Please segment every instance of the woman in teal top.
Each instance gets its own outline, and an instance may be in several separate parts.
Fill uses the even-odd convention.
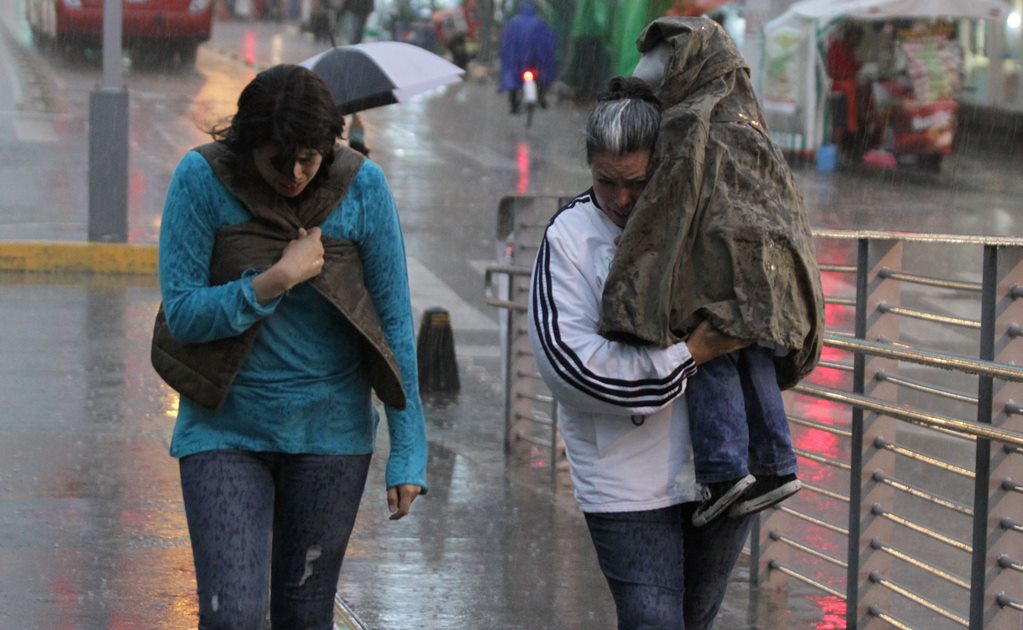
[[[380,168],[336,143],[344,124],[325,85],[314,73],[297,66],[278,66],[259,73],[240,95],[237,112],[228,125],[211,131],[215,142],[188,153],[176,168],[166,199],[161,229],[159,271],[167,330],[179,349],[199,357],[198,370],[215,364],[217,373],[236,374],[213,404],[184,386],[170,450],[180,460],[183,494],[197,572],[200,627],[262,628],[268,601],[266,574],[271,573],[270,605],[273,627],[332,628],[333,599],[342,561],[364,486],[378,422],[371,385],[385,402],[390,441],[386,475],[387,497],[392,520],[404,517],[416,496],[426,492],[427,445],[418,385],[414,334],[402,235],[392,196]],[[394,386],[385,397],[374,363],[389,366]],[[247,338],[232,367],[221,344]],[[192,382],[205,380],[191,371]]]

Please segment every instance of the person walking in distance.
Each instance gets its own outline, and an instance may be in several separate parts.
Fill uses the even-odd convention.
[[[186,153],[174,171],[165,202],[160,233],[159,274],[163,301],[155,325],[152,352],[154,368],[181,396],[169,452],[179,460],[184,505],[195,564],[200,628],[263,629],[268,607],[273,628],[333,628],[333,604],[340,571],[367,477],[379,419],[373,391],[384,404],[390,441],[386,470],[386,499],[391,519],[402,519],[426,486],[427,442],[418,385],[415,342],[402,234],[393,200],[381,169],[338,141],[344,127],[328,88],[316,74],[299,66],[279,65],[260,72],[242,91],[230,122],[210,130],[214,141]]]
[[[351,29],[348,44],[357,44],[362,42],[369,15],[374,11],[375,7],[374,0],[337,0],[336,10],[338,25],[342,23],[346,15],[349,15]]]
[[[539,103],[542,107],[546,107],[546,91],[554,82],[557,70],[556,53],[556,34],[538,13],[532,0],[524,0],[520,3],[518,13],[506,24],[501,43],[501,67],[498,91],[509,93],[510,113],[518,114],[522,98],[523,73],[529,69],[536,74]]]

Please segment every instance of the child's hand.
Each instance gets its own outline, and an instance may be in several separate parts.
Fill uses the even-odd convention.
[[[703,320],[685,341],[687,345],[695,363],[699,365],[725,354],[748,346],[751,342],[742,340],[723,334],[712,326],[708,320]]]

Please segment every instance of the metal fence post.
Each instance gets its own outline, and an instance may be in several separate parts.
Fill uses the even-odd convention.
[[[761,526],[760,514],[755,514],[749,537],[750,543],[750,587],[751,591],[760,586],[760,532]]]
[[[863,431],[863,410],[855,406],[852,410],[850,455],[851,461],[849,503],[846,600],[847,628],[858,628],[859,589],[860,507],[862,499],[862,487],[860,481],[862,473]],[[855,338],[862,340],[866,338],[867,322],[867,304],[870,239],[862,238],[858,240],[856,270]],[[865,367],[866,357],[861,353],[855,353],[854,361],[853,391],[858,394],[864,393]]]
[[[974,584],[970,596],[970,627],[1023,627],[1023,528],[1019,525],[1023,511],[1023,448],[1003,446],[999,448],[990,440],[983,440],[991,446],[985,450],[985,486],[980,480],[980,440],[978,440],[978,472],[975,493],[984,495],[986,519],[975,519],[974,526],[984,533],[982,543],[975,529],[972,577],[983,576],[983,582]],[[981,358],[991,358],[997,362],[1018,363],[1023,337],[1023,289],[1023,248],[990,245],[985,248],[982,320],[985,324]],[[980,390],[980,398],[990,397],[978,407],[978,423],[984,422],[1002,429],[1019,431],[1023,426],[1023,384],[988,377],[987,391]]]
[[[986,568],[991,448],[990,440],[978,438],[976,442],[976,454],[974,496],[974,511],[972,540],[970,607],[969,623],[971,628],[979,630],[984,626],[984,603],[986,587]],[[994,357],[994,342],[995,314],[998,261],[998,248],[987,244],[983,251],[980,351],[979,359],[991,361]],[[988,376],[979,376],[978,383],[977,423],[992,424],[993,379]]]
[[[552,486],[556,483],[558,470],[557,471],[558,427],[558,420],[559,406],[556,400],[552,402],[551,421],[551,426],[549,458],[550,476]]]
[[[505,312],[506,331],[505,348],[505,403],[504,407],[505,413],[505,421],[504,442],[506,455],[511,452],[512,404],[514,377],[513,373],[514,362],[513,358],[514,334],[514,313],[509,307]],[[507,277],[507,299],[511,300],[513,294],[515,279],[514,275],[509,273]]]

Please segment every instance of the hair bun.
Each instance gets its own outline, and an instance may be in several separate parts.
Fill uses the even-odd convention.
[[[642,79],[630,76],[615,76],[608,81],[606,92],[599,97],[598,101],[611,101],[635,99],[642,100],[653,104],[660,108],[660,102],[649,84]]]

